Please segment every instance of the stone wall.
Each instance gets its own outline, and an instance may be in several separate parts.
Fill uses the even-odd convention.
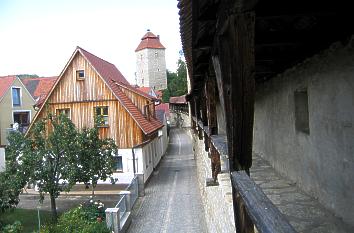
[[[354,51],[353,40],[346,46],[337,43],[327,50],[322,52],[266,82],[257,85],[256,91],[254,135],[254,152],[268,160],[276,170],[296,183],[300,187],[315,197],[325,206],[349,224],[354,223],[354,116]]]
[[[137,71],[136,76],[137,85],[147,87],[156,88],[156,90],[162,90],[167,88],[166,62],[165,61],[165,49],[157,49],[147,48],[136,52],[136,67]]]
[[[204,149],[204,144],[203,140],[199,140],[197,136],[190,132],[189,131],[190,136],[193,140],[194,144],[193,150],[197,165],[198,182],[203,203],[204,207],[206,220],[207,224],[207,228],[210,233],[231,232],[235,232],[234,214],[233,210],[232,197],[232,193],[231,182],[229,173],[218,174],[218,178],[219,186],[206,186],[206,182],[207,178],[211,178],[211,163],[207,153]]]

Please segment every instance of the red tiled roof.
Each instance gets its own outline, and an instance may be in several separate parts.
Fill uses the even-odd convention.
[[[136,88],[131,85],[127,85],[120,83],[117,84],[120,85],[122,87],[127,89],[140,95],[152,100],[156,99],[155,97],[148,94],[138,88]]]
[[[4,76],[0,77],[0,101],[2,98],[5,94],[16,78],[17,77],[13,75],[11,76]]]
[[[130,85],[129,83],[121,73],[116,67],[116,66],[98,57],[79,47],[76,47],[91,64],[106,82],[106,83],[110,83],[110,80],[114,80],[114,81]]]
[[[22,78],[21,80],[24,84],[34,99],[37,99],[39,96],[41,99],[45,99],[46,95],[49,93],[55,82],[57,78],[57,76],[52,76],[54,77],[46,77],[26,78]]]
[[[170,97],[169,103],[172,104],[185,104],[187,103],[186,98],[186,96],[184,95],[180,96],[174,97]]]
[[[151,91],[153,91],[155,93],[156,97],[156,98],[160,99],[162,96],[162,91],[160,90],[153,90],[153,88],[149,87],[137,87],[137,89],[141,91],[150,95]],[[155,97],[154,95],[153,97]]]
[[[169,103],[162,103],[160,104],[156,106],[155,105],[155,110],[163,110],[168,118],[170,116],[169,107]]]
[[[141,40],[140,44],[138,46],[135,51],[136,52],[146,48],[164,49],[166,48],[161,44],[159,37],[153,34],[152,32],[148,31],[143,37]]]
[[[163,127],[163,124],[162,124],[156,119],[152,117],[148,120],[133,103],[124,93],[120,88],[119,84],[111,81],[110,86],[112,90],[118,99],[129,113],[130,113],[132,117],[145,134],[149,134]]]

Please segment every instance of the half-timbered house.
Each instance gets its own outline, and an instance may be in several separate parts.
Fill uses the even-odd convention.
[[[37,121],[48,113],[57,114],[63,113],[67,115],[76,126],[80,129],[86,127],[93,127],[95,116],[100,115],[105,120],[100,127],[100,137],[113,139],[118,147],[118,153],[115,157],[115,173],[143,173],[145,182],[153,171],[153,158],[160,157],[163,153],[159,144],[159,132],[164,125],[156,119],[155,112],[155,98],[131,86],[118,69],[113,64],[106,61],[79,47],[77,47],[61,73],[55,83],[35,117],[33,123]]]

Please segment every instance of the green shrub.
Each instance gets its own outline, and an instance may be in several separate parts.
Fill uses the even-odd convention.
[[[98,202],[95,202],[91,201],[83,204],[76,208],[70,210],[62,214],[58,220],[57,224],[55,225],[46,226],[41,229],[41,233],[86,233],[110,233],[110,231],[108,230],[104,221],[105,215],[104,211],[103,204]],[[100,217],[102,220],[102,222],[98,222],[97,217]]]
[[[6,233],[21,233],[23,231],[23,227],[20,221],[16,221],[12,224],[5,225],[4,227],[3,227],[1,232]]]

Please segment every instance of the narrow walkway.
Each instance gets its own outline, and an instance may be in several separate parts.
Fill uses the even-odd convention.
[[[133,217],[131,225],[127,232],[132,233],[145,232],[150,233],[173,233],[181,232],[185,233],[206,232],[206,224],[204,216],[204,212],[198,187],[196,170],[196,166],[192,150],[191,140],[183,130],[179,129],[172,129],[170,132],[170,143],[165,156],[162,160],[159,169],[155,171],[150,180],[145,188],[145,197],[139,199],[133,210]]]
[[[276,172],[266,160],[258,156],[254,155],[252,168],[250,169],[251,177],[262,189],[263,191],[268,197],[286,217],[298,232],[303,233],[349,233],[354,232],[354,229],[346,225],[340,219],[335,217],[332,213],[327,210],[315,199],[301,191],[297,186],[281,176]]]

